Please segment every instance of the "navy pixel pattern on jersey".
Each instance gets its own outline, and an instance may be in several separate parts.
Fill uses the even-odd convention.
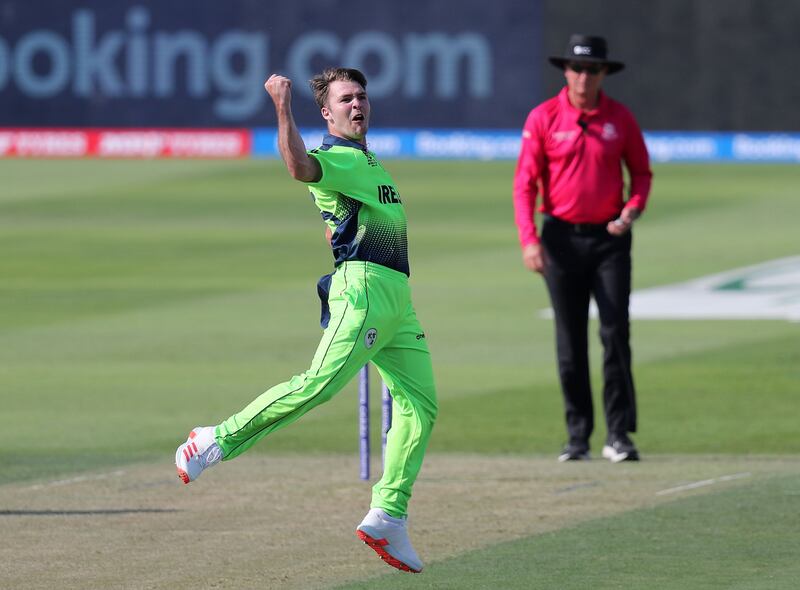
[[[373,262],[409,275],[407,231],[407,222],[401,199],[392,179],[372,153],[360,144],[330,135],[325,135],[322,146],[309,152],[320,162],[323,174],[319,181],[308,185],[315,203],[332,232],[331,245],[337,268],[345,259]]]
[[[407,221],[401,198],[392,178],[378,161],[374,154],[361,144],[331,135],[326,135],[321,146],[308,152],[321,164],[322,177],[318,182],[308,184],[312,197],[324,220],[331,230],[331,245],[336,267],[349,260],[373,262],[409,275]],[[331,275],[326,275],[318,282],[318,293],[322,302],[321,324],[325,328],[328,319],[327,298]]]
[[[308,185],[315,202],[333,235],[331,241],[336,267],[346,260],[359,260],[376,263],[408,275],[408,244],[406,216],[401,199],[392,179],[372,152],[360,144],[327,134],[321,146],[308,152],[318,160],[322,168],[322,179]]]

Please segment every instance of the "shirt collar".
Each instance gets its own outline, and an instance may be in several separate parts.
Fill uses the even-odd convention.
[[[325,134],[322,143],[323,146],[339,146],[353,148],[364,152],[368,151],[365,145],[337,136],[330,134]]]

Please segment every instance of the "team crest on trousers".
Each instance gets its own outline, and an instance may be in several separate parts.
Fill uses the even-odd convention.
[[[372,348],[377,339],[377,330],[373,328],[366,331],[364,340],[364,344],[367,349]]]

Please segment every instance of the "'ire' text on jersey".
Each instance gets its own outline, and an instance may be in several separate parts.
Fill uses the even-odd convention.
[[[378,199],[381,204],[398,203],[402,203],[400,196],[394,187],[390,185],[377,185],[378,195]]]

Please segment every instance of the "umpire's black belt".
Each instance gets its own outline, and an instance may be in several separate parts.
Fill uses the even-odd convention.
[[[546,223],[552,224],[569,231],[578,234],[588,234],[607,233],[607,225],[610,220],[602,223],[571,223],[548,214],[544,214],[543,218]]]

